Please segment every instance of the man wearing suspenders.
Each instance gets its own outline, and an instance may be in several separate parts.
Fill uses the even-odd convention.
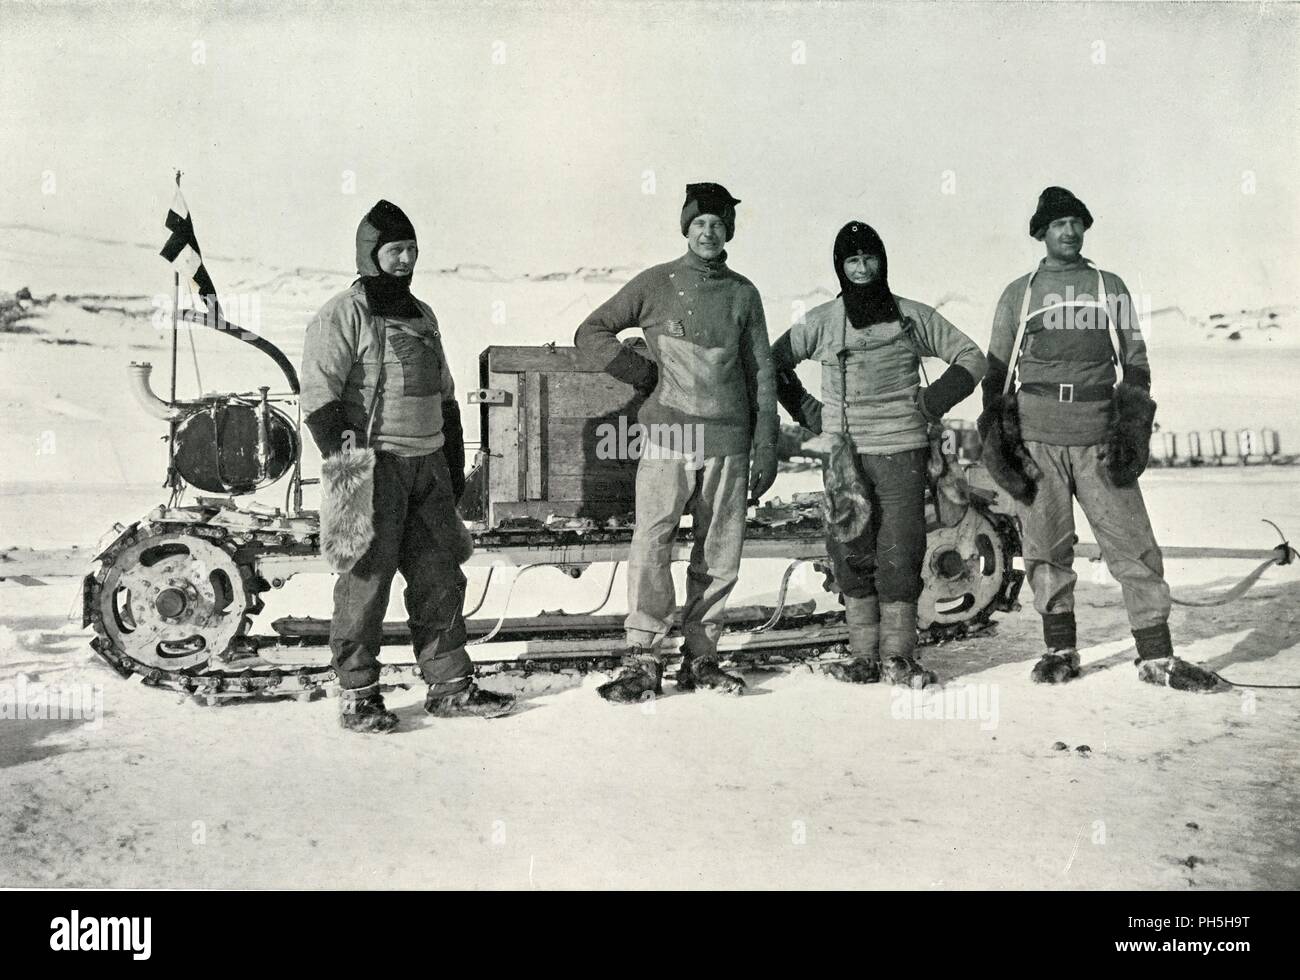
[[[1185,690],[1212,690],[1220,685],[1214,675],[1174,656],[1167,620],[1172,605],[1161,556],[1137,481],[1146,464],[1155,409],[1146,349],[1130,294],[1120,277],[1098,270],[1081,252],[1084,235],[1094,222],[1086,206],[1064,187],[1044,189],[1029,227],[1031,236],[1044,243],[1046,254],[1034,271],[1013,281],[1001,295],[992,328],[979,429],[984,440],[984,459],[991,475],[1018,502],[1026,573],[1043,626],[1046,651],[1031,673],[1034,682],[1062,683],[1079,675],[1074,608],[1074,499],[1078,501],[1091,526],[1109,571],[1119,581],[1136,646],[1140,679]]]

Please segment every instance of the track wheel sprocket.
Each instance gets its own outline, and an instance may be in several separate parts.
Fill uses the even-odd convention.
[[[249,626],[248,615],[258,603],[251,573],[240,566],[221,541],[180,529],[150,527],[142,529],[106,554],[90,610],[98,633],[111,644],[115,653],[150,667],[173,672],[198,668],[221,656]]]
[[[1004,579],[1011,559],[1002,536],[989,518],[977,508],[971,507],[956,527],[934,527],[927,533],[927,547],[922,569],[924,588],[918,604],[918,622],[921,627],[948,627],[976,621],[991,611],[1002,591]]]

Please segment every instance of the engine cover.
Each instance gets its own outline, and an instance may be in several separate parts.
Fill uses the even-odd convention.
[[[173,458],[177,472],[190,485],[205,491],[229,494],[247,494],[275,482],[294,466],[300,450],[298,435],[290,419],[277,408],[227,399],[214,399],[177,423]]]

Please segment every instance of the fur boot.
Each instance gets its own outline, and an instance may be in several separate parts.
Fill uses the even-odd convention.
[[[848,434],[834,433],[823,437],[830,440],[829,452],[823,461],[824,498],[822,508],[824,521],[830,534],[840,541],[851,541],[861,536],[866,530],[871,518],[871,506],[859,471],[855,446]]]
[[[918,689],[937,683],[937,674],[925,669],[917,662],[915,654],[918,645],[917,628],[917,604],[913,602],[886,602],[880,602],[879,652],[884,680],[895,686],[906,686]]]
[[[1080,676],[1080,659],[1076,649],[1055,649],[1043,655],[1031,671],[1031,679],[1034,683],[1061,684]]]
[[[1016,393],[995,394],[976,422],[983,441],[981,460],[996,483],[1016,500],[1027,505],[1033,502],[1041,472],[1027,450],[1022,437]]]
[[[1213,672],[1175,656],[1155,659],[1141,659],[1137,661],[1139,680],[1159,686],[1166,686],[1176,690],[1197,693],[1218,693],[1229,689],[1230,685]]]
[[[878,596],[873,595],[866,597],[844,596],[845,620],[849,636],[849,651],[852,658],[846,662],[830,664],[823,670],[827,675],[844,682],[865,684],[880,682],[881,670],[879,653],[880,609]]]
[[[1132,485],[1144,471],[1148,463],[1156,407],[1147,390],[1138,385],[1121,382],[1116,387],[1111,403],[1104,460],[1112,483],[1119,488]]]
[[[375,456],[373,448],[349,449],[345,448],[323,460],[321,471],[320,539],[322,552],[332,568],[340,573],[349,571],[370,547],[374,537],[374,478]]]

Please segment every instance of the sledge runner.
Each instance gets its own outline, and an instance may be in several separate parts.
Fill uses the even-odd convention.
[[[717,650],[725,604],[738,578],[747,507],[746,490],[756,499],[769,489],[776,476],[777,415],[769,345],[761,297],[752,283],[729,268],[724,244],[734,236],[736,199],[718,183],[688,184],[679,226],[689,245],[685,256],[640,272],[578,327],[574,343],[593,365],[636,388],[646,398],[637,415],[647,432],[637,471],[634,532],[629,557],[625,666],[619,676],[598,690],[607,701],[626,703],[660,692],[664,662],[661,644],[671,627],[676,601],[670,565],[671,548],[683,513],[691,512],[695,534],[682,617],[683,659],[678,678],[679,689],[707,688],[741,694],[744,680],[719,668]],[[617,334],[636,327],[643,330],[650,358],[618,342]]]
[[[1028,230],[1046,249],[1037,269],[1009,284],[998,303],[990,340],[989,371],[983,382],[983,410],[978,425],[984,444],[983,458],[993,478],[1016,500],[1022,527],[1026,575],[1042,622],[1046,651],[1031,672],[1036,683],[1062,683],[1079,675],[1074,606],[1074,502],[1076,498],[1092,528],[1107,567],[1121,585],[1142,681],[1201,692],[1220,686],[1214,675],[1175,656],[1167,622],[1171,605],[1162,559],[1137,481],[1146,466],[1155,411],[1147,353],[1130,293],[1119,276],[1100,270],[1082,254],[1083,239],[1094,220],[1086,206],[1067,189],[1049,186],[1041,194]]]
[[[864,222],[852,220],[840,229],[833,246],[833,266],[842,291],[837,298],[813,309],[772,345],[781,403],[794,420],[815,433],[847,434],[848,441],[837,438],[826,474],[828,499],[834,510],[864,517],[851,532],[837,533],[833,516],[828,519],[828,552],[845,607],[852,659],[826,671],[839,680],[867,684],[884,678],[893,683],[925,686],[936,677],[917,663],[917,601],[923,589],[921,569],[926,547],[925,504],[930,426],[937,426],[946,412],[972,392],[985,371],[985,358],[975,343],[930,306],[891,294],[885,247],[877,232]],[[814,358],[822,368],[822,402],[805,391],[794,370],[799,362]],[[921,388],[919,370],[922,357],[939,357],[950,365],[934,384]]]
[[[473,549],[455,505],[464,488],[464,441],[454,386],[432,309],[409,292],[418,249],[414,227],[401,209],[382,199],[363,217],[356,234],[357,281],[326,303],[309,326],[304,341],[301,400],[305,421],[322,455],[321,545],[337,572],[330,635],[332,662],[342,688],[341,723],[346,730],[389,732],[399,719],[386,709],[379,687],[379,646],[393,575],[400,570],[406,582],[405,598],[412,640],[422,676],[429,685],[424,710],[436,716],[497,715],[510,711],[514,699],[477,688],[466,649],[462,609],[466,580],[459,567]]]

